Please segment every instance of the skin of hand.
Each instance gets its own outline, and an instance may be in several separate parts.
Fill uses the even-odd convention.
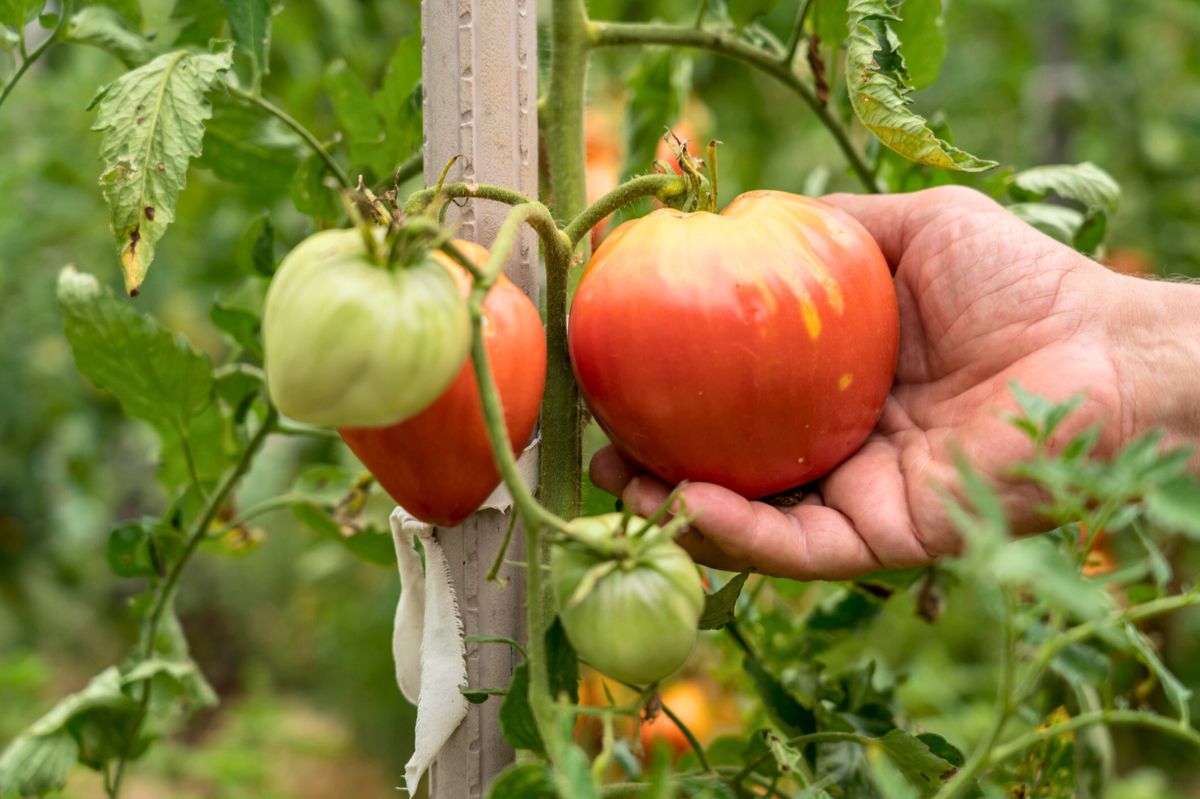
[[[712,483],[686,483],[679,496],[693,520],[677,540],[699,562],[718,568],[802,579],[842,579],[880,569],[920,565],[958,551],[962,542],[944,510],[946,493],[957,491],[956,452],[964,456],[997,489],[1017,533],[1038,532],[1049,526],[1033,509],[1042,497],[1034,486],[1010,477],[1008,467],[1033,454],[1032,444],[1007,418],[1018,409],[1009,384],[1058,402],[1080,394],[1082,403],[1053,436],[1052,451],[1092,425],[1104,426],[1096,456],[1109,457],[1125,442],[1156,427],[1166,428],[1168,444],[1190,443],[1200,433],[1200,287],[1162,283],[1118,275],[1025,224],[987,196],[963,187],[942,187],[904,195],[832,195],[823,199],[853,215],[873,234],[893,271],[902,324],[896,379],[876,429],[858,451],[819,482],[819,490],[787,509],[747,499]],[[671,487],[634,467],[609,446],[591,460],[591,479],[640,515],[650,515],[667,499]]]

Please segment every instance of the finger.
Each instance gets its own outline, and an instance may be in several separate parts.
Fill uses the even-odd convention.
[[[764,503],[750,501],[733,492],[712,484],[698,483],[683,487],[681,496],[693,518],[691,526],[705,541],[741,568],[750,567],[765,574],[800,579],[843,579],[879,569],[881,565],[844,515],[819,504],[799,504],[784,513]]]
[[[640,475],[630,480],[621,494],[622,501],[627,509],[638,516],[647,517],[653,516],[667,499],[671,491],[670,487],[665,483],[650,475]]]
[[[631,479],[637,474],[638,470],[622,457],[613,446],[607,446],[594,453],[589,465],[589,474],[593,483],[597,486],[615,496],[620,496]]]
[[[1000,208],[995,202],[980,192],[960,186],[946,186],[905,194],[861,195],[840,193],[823,196],[822,200],[848,213],[866,228],[879,245],[888,263],[895,269],[913,237],[928,224],[951,211],[957,212]]]
[[[725,571],[740,572],[752,568],[750,564],[732,557],[725,553],[714,543],[708,539],[697,529],[688,527],[675,538],[675,542],[685,549],[696,563]]]

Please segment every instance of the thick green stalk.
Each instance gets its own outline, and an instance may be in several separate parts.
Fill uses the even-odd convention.
[[[540,456],[540,489],[542,502],[552,511],[569,519],[578,513],[581,499],[580,467],[583,454],[578,391],[569,362],[566,333],[567,305],[571,252],[546,254],[546,327],[548,358],[547,381],[542,414],[542,444]],[[584,109],[588,49],[588,23],[583,0],[554,0],[552,7],[550,82],[547,98],[548,129],[544,140],[549,164],[552,206],[556,219],[572,219],[583,211],[586,201],[585,180]],[[537,556],[536,550],[528,555],[532,562]]]
[[[880,188],[867,162],[850,141],[847,131],[824,104],[820,102],[812,88],[792,70],[790,61],[727,33],[703,30],[684,26],[649,23],[590,22],[589,29],[591,44],[596,47],[652,44],[695,48],[709,51],[747,64],[777,79],[800,97],[830,133],[867,191],[878,192]]]
[[[655,196],[663,199],[676,196],[687,191],[688,185],[685,179],[677,175],[654,174],[636,177],[621,185],[599,199],[578,215],[563,229],[573,248],[594,226],[613,213],[640,198],[648,196]]]

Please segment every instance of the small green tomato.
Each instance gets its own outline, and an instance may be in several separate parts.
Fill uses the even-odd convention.
[[[600,672],[619,680],[640,685],[655,683],[681,667],[695,647],[698,637],[698,623],[705,604],[704,592],[695,564],[684,550],[643,519],[625,519],[620,513],[576,519],[571,524],[577,534],[567,543],[555,546],[551,555],[551,578],[560,616],[570,642],[580,656]]]
[[[303,423],[333,427],[376,427],[397,423],[425,409],[450,385],[468,356],[471,335],[468,310],[462,293],[438,252],[421,254],[414,262],[386,268],[373,261],[360,230],[327,230],[308,237],[285,257],[268,290],[263,316],[264,361],[270,395],[282,414]]]

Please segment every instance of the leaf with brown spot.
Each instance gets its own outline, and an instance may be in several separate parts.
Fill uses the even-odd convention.
[[[196,53],[184,50],[167,53],[126,74],[100,90],[92,104],[99,112],[93,129],[104,133],[100,154],[105,166],[99,182],[110,209],[112,228],[124,274],[126,290],[135,296],[154,257],[156,245],[173,219],[179,192],[185,184],[189,161],[200,154],[205,122],[213,113],[205,96],[232,65],[229,43],[222,43],[211,53]]]

